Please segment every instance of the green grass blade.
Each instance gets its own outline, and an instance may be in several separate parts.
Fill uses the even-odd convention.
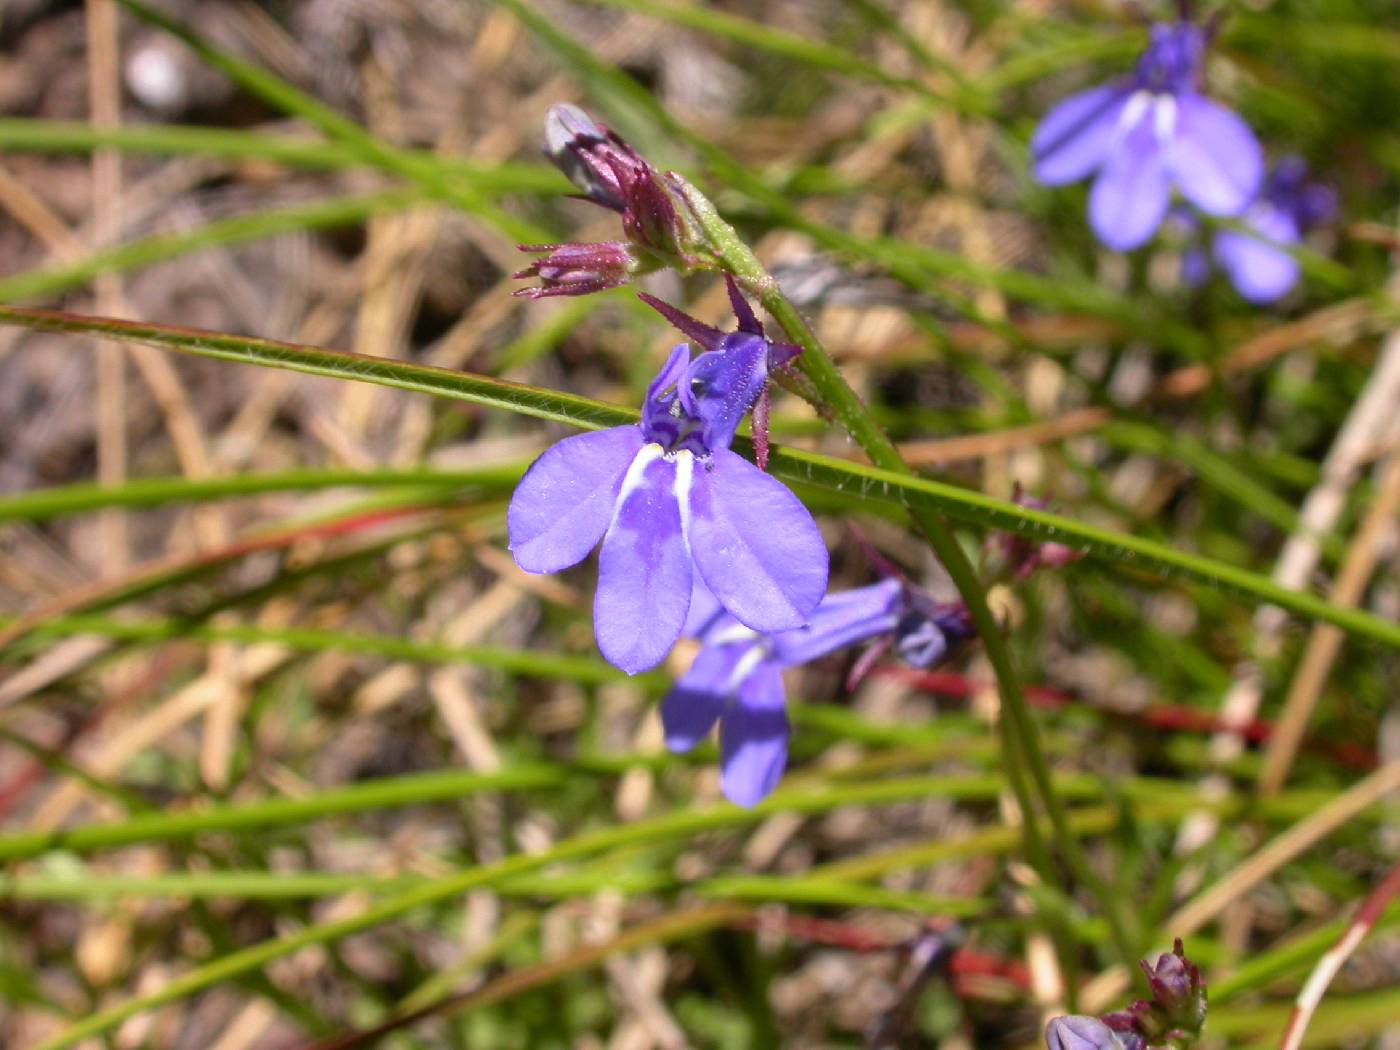
[[[971,100],[961,95],[947,96],[916,80],[890,73],[874,62],[823,41],[813,40],[742,17],[700,5],[644,0],[589,0],[594,3],[633,11],[800,63],[819,70],[858,78],[907,91],[942,105],[954,105],[964,110],[973,108]]]
[[[480,488],[486,491],[500,491],[514,485],[531,461],[518,460],[469,470],[451,470],[428,467],[400,469],[389,468],[357,471],[342,469],[306,469],[206,478],[173,476],[133,479],[115,487],[86,482],[0,496],[0,521],[37,521],[112,507],[132,509],[250,497],[282,492],[308,492],[338,488],[392,488],[403,487]]]
[[[420,190],[409,188],[260,211],[217,220],[188,231],[151,236],[103,250],[75,262],[0,278],[0,300],[11,302],[56,294],[86,284],[99,275],[136,269],[209,248],[294,232],[354,225],[373,216],[403,211],[429,202]]]
[[[600,659],[490,646],[452,646],[397,637],[298,627],[265,628],[249,624],[214,624],[178,619],[126,620],[89,616],[52,617],[31,629],[31,637],[60,637],[89,634],[121,641],[151,644],[174,639],[278,644],[303,653],[340,652],[427,664],[465,664],[518,676],[572,681],[584,684],[601,684],[626,680],[643,687],[658,687],[667,680],[660,673],[628,676]]]
[[[84,123],[23,118],[0,118],[0,149],[8,152],[87,153],[104,147],[124,152],[174,156],[202,156],[240,161],[258,159],[301,169],[334,170],[367,166],[366,160],[340,143],[296,138],[288,135],[214,127],[158,124],[128,124],[107,128]],[[555,196],[571,192],[572,186],[555,168],[542,164],[505,163],[484,165],[466,158],[417,154],[420,163],[434,163],[450,176],[470,184],[480,192],[491,195],[522,194]]]

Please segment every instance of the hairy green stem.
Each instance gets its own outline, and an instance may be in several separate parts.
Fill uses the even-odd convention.
[[[1136,951],[1116,895],[1098,876],[1069,829],[1065,810],[1053,787],[1049,768],[1015,672],[1011,654],[972,565],[945,519],[928,509],[907,508],[961,595],[991,662],[1004,708],[1000,722],[1008,778],[1021,808],[1028,858],[1048,882],[1052,877],[1049,859],[1036,829],[1036,808],[1017,761],[1023,759],[1054,831],[1055,841],[1079,881],[1098,899],[1119,954],[1130,970],[1135,970]],[[903,474],[911,473],[891,440],[847,382],[807,322],[733,228],[700,193],[692,193],[690,202],[717,258],[755,295],[789,338],[804,349],[797,363],[829,407],[836,419],[878,467]]]

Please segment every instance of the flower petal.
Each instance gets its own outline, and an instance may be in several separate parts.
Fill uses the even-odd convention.
[[[680,678],[662,701],[661,714],[667,748],[674,752],[686,752],[695,747],[709,732],[735,694],[737,687],[736,670],[747,654],[754,650],[754,644],[706,646],[700,651],[690,669]]]
[[[1040,183],[1050,186],[1062,185],[1084,178],[1103,164],[1117,136],[1119,123],[1130,95],[1121,85],[1114,83],[1100,86],[1069,96],[1050,110],[1037,128],[1030,142],[1034,176]]]
[[[888,579],[872,585],[825,596],[808,623],[798,628],[772,635],[776,658],[784,666],[796,666],[869,638],[894,631],[903,607],[902,584],[897,579]]]
[[[1169,158],[1173,177],[1183,196],[1204,212],[1219,216],[1238,215],[1253,200],[1259,189],[1264,170],[1263,153],[1257,138],[1245,122],[1227,108],[1192,91],[1177,97],[1177,121]]]
[[[553,573],[578,563],[595,547],[608,527],[624,474],[642,446],[641,431],[634,425],[567,437],[543,453],[525,473],[512,496],[507,515],[509,546],[517,564],[528,573]]]
[[[706,642],[711,641],[710,636],[717,631],[734,624],[732,617],[728,616],[719,602],[705,584],[699,573],[694,573],[692,581],[692,596],[683,632],[684,636]]]
[[[601,546],[598,583],[594,602],[595,634],[601,652],[611,664],[632,675],[662,661],[679,637],[687,615],[691,594],[691,561],[683,532],[676,490],[679,460],[664,459],[659,446],[648,444],[638,453],[621,484],[615,512]]]
[[[1170,187],[1167,169],[1156,132],[1150,108],[1134,125],[1098,175],[1091,190],[1089,203],[1090,223],[1098,239],[1112,250],[1125,251],[1138,247],[1150,238],[1166,213]]]
[[[689,494],[687,534],[695,564],[708,587],[728,611],[747,627],[764,632],[796,628],[808,620],[826,591],[829,555],[810,513],[783,484],[728,449],[716,450],[707,465],[697,468]]]
[[[685,384],[678,394],[687,413],[701,422],[703,446],[710,452],[729,447],[739,423],[761,392],[767,380],[768,352],[766,340],[759,336],[739,332],[726,335],[716,350],[704,353],[692,361],[687,371]]]
[[[762,661],[745,678],[739,689],[738,699],[725,713],[721,722],[721,789],[726,798],[738,805],[751,808],[772,792],[780,779],[786,764],[789,727],[785,711],[785,700],[780,668],[770,661]]]
[[[1269,204],[1259,203],[1252,208],[1245,221],[1259,236],[1233,230],[1221,230],[1215,236],[1213,246],[1214,255],[1241,296],[1252,303],[1265,304],[1280,298],[1296,283],[1300,272],[1299,264],[1292,256],[1277,247],[1273,243],[1291,245],[1299,241],[1299,233],[1291,217]]]
[[[683,380],[689,363],[689,344],[682,343],[673,348],[666,361],[650,384],[641,411],[641,430],[645,440],[657,442],[670,448],[679,437],[681,425],[680,420],[671,414],[671,409],[677,398],[676,386]]]

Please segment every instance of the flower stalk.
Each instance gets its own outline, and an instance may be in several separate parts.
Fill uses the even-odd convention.
[[[1013,660],[972,565],[962,550],[948,523],[935,512],[909,507],[910,514],[955,585],[984,644],[996,678],[1003,709],[1000,725],[1004,764],[1022,812],[1028,858],[1045,880],[1054,881],[1048,853],[1037,826],[1038,812],[1020,765],[1030,768],[1030,780],[1049,819],[1055,841],[1078,880],[1098,899],[1119,955],[1130,967],[1138,955],[1117,895],[1099,878],[1069,827],[1066,810],[1054,790],[1049,767],[1014,668]],[[898,473],[911,473],[892,441],[846,381],[817,336],[744,241],[704,195],[687,186],[687,201],[710,251],[779,324],[787,338],[804,350],[794,364],[807,378],[840,424],[878,467]]]

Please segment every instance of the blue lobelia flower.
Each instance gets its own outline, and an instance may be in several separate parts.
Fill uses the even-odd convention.
[[[1284,295],[1298,281],[1299,265],[1295,258],[1280,247],[1297,245],[1306,231],[1329,220],[1336,210],[1336,195],[1330,188],[1310,181],[1302,158],[1289,156],[1280,160],[1266,178],[1258,197],[1247,207],[1240,219],[1250,232],[1222,229],[1213,236],[1212,255],[1242,297],[1255,304],[1270,303]]]
[[[1249,127],[1230,110],[1203,96],[1198,89],[1206,38],[1205,30],[1191,22],[1154,24],[1148,47],[1130,76],[1071,96],[1054,107],[1039,125],[1031,141],[1035,177],[1045,185],[1063,185],[1097,173],[1089,198],[1090,225],[1098,238],[1108,247],[1122,252],[1142,245],[1153,235],[1166,212],[1173,187],[1201,211],[1218,216],[1238,215],[1255,196],[1263,173],[1262,149]]]
[[[892,644],[899,656],[919,667],[929,667],[945,658],[972,630],[961,604],[934,602],[927,594],[892,577],[868,586],[826,596],[803,627],[764,634],[743,626],[698,584],[684,633],[704,643],[691,668],[664,698],[661,709],[667,747],[676,753],[691,750],[719,723],[721,755],[721,788],[726,799],[750,808],[774,790],[786,765],[789,732],[781,672],[853,645],[879,638],[875,652],[883,652]]]
[[[694,583],[699,578],[738,622],[757,631],[780,631],[805,625],[826,591],[828,552],[809,512],[786,487],[729,449],[736,428],[767,382],[773,345],[757,334],[741,331],[720,337],[692,361],[687,344],[676,346],[648,390],[640,423],[569,437],[542,454],[529,469],[512,495],[507,518],[510,548],[518,566],[531,573],[552,573],[578,563],[602,540],[594,609],[596,642],[606,659],[629,674],[653,667],[669,652],[686,623]]]

